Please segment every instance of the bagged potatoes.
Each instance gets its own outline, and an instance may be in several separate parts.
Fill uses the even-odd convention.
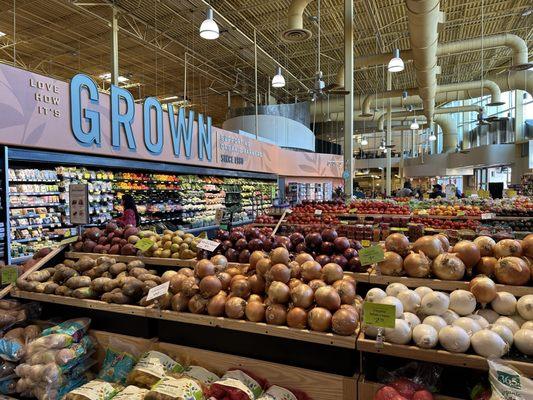
[[[201,386],[194,380],[189,378],[175,378],[170,376],[166,376],[156,383],[146,395],[145,400],[188,400],[192,399],[197,400],[201,400],[205,399]]]
[[[165,354],[155,351],[149,351],[143,355],[128,376],[128,383],[134,385],[146,388],[150,388],[152,386],[166,375],[166,373],[175,372],[181,372],[185,369],[181,365]]]
[[[93,380],[83,385],[78,388],[71,391],[65,396],[64,400],[108,400],[114,397],[121,389],[120,385],[110,383],[99,380]]]

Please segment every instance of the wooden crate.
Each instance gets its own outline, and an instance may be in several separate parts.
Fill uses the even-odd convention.
[[[372,400],[379,389],[384,385],[382,384],[365,380],[364,375],[360,375],[357,387],[357,400]],[[434,395],[434,400],[460,400],[458,398],[440,395]]]
[[[225,371],[231,368],[243,368],[267,380],[271,384],[297,389],[306,392],[312,400],[357,400],[357,382],[358,376],[348,377],[274,363],[217,352],[210,351],[151,340],[94,330],[90,332],[100,345],[97,356],[100,363],[103,359],[105,349],[113,338],[125,344],[138,347],[140,351],[155,350],[168,354],[185,365],[199,365],[220,375]]]

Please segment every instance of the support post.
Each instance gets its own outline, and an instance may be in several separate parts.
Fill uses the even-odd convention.
[[[255,139],[258,140],[258,67],[257,44],[257,33],[255,28],[254,31],[254,55],[255,89]]]
[[[1,146],[0,148],[1,158],[1,169],[0,167],[1,174],[2,188],[4,195],[0,200],[0,205],[2,210],[1,217],[1,222],[3,222],[4,233],[3,252],[3,257],[1,257],[7,265],[11,264],[11,238],[10,215],[9,186],[9,150],[7,146]]]
[[[403,187],[404,179],[404,158],[405,160],[404,153],[405,148],[404,145],[404,131],[402,128],[401,133],[401,138],[400,143],[401,141],[400,150],[400,158],[399,169],[400,187]]]
[[[353,195],[353,180],[354,176],[353,169],[353,130],[354,95],[353,74],[354,76],[353,66],[354,61],[353,18],[353,0],[344,0],[344,51],[345,85],[345,89],[349,93],[345,95],[344,104],[344,170],[343,175],[344,179],[345,193],[347,197],[347,201],[350,201]]]
[[[388,97],[387,118],[387,122],[386,145],[387,152],[386,157],[386,175],[385,190],[386,196],[390,197],[392,188],[391,175],[392,162],[391,157],[392,149],[387,146],[391,146],[392,138],[392,98]],[[387,90],[390,91],[392,86],[392,77],[391,72],[387,71]]]
[[[118,86],[119,68],[119,63],[118,54],[119,50],[118,37],[118,12],[116,7],[112,6],[112,32],[111,55],[111,82],[113,85]]]
[[[523,111],[524,95],[525,92],[521,90],[515,90],[514,94],[515,98],[514,100],[515,106],[515,115],[514,119],[515,125],[515,142],[519,142],[524,140],[524,115]]]

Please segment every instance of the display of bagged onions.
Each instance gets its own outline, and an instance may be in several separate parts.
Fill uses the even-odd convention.
[[[380,275],[397,276],[406,276],[416,278],[434,278],[444,280],[460,280],[469,279],[482,275],[494,279],[496,283],[525,286],[531,285],[533,274],[533,235],[528,235],[522,242],[512,239],[504,239],[497,242],[489,236],[480,236],[472,241],[462,239],[451,248],[445,235],[441,234],[423,236],[410,244],[407,237],[400,233],[394,233],[385,238],[385,259],[376,265],[376,270]],[[476,283],[475,295],[484,297],[483,303],[490,303],[493,290],[485,285],[486,281]]]
[[[430,349],[439,346],[453,353],[464,353],[470,351],[483,357],[503,357],[513,348],[514,353],[519,352],[529,355],[533,355],[533,294],[525,295],[518,299],[513,294],[506,292],[493,292],[494,282],[486,276],[480,276],[474,285],[470,285],[471,291],[460,289],[447,293],[422,287],[417,291],[410,290],[401,283],[392,283],[383,290],[379,288],[372,288],[367,293],[365,301],[396,306],[396,316],[395,328],[383,329],[384,341],[395,344],[414,344],[421,348]],[[364,325],[365,336],[376,337],[379,331],[378,327]]]

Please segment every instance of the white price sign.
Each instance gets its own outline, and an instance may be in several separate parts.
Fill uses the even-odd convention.
[[[482,213],[481,215],[481,219],[484,220],[490,219],[494,218],[495,214],[493,213]]]
[[[88,189],[88,184],[69,184],[69,204],[70,222],[73,224],[89,224],[89,212]]]
[[[150,289],[147,296],[146,301],[149,301],[157,298],[162,296],[167,293],[169,289],[170,281],[168,281],[160,285],[154,287]]]
[[[215,250],[220,244],[219,242],[214,241],[206,239],[203,239],[199,241],[197,245],[197,248],[211,252]]]
[[[314,215],[319,216],[323,215],[322,214],[322,210],[318,209],[316,209],[314,213]]]

